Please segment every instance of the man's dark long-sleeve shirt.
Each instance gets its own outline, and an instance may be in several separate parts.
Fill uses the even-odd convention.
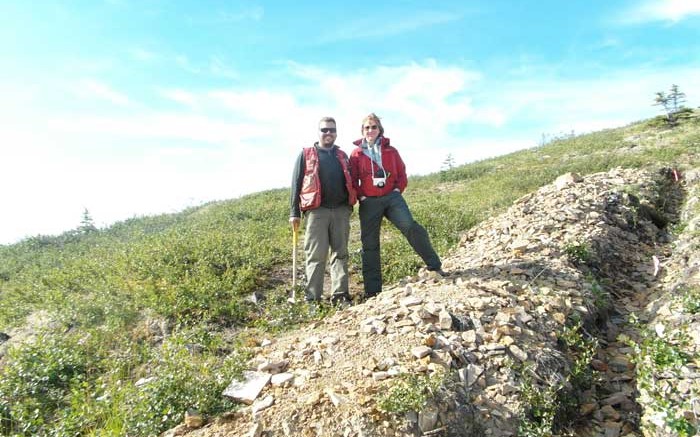
[[[348,203],[348,195],[342,165],[338,160],[336,154],[337,145],[327,149],[320,147],[315,142],[314,146],[318,153],[318,163],[319,177],[321,189],[321,206],[328,208],[335,208]],[[299,205],[299,194],[301,189],[306,168],[305,165],[304,152],[302,151],[298,157],[294,167],[291,190],[291,204],[290,217],[301,217]]]

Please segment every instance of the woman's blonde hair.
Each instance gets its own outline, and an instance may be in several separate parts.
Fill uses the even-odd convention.
[[[371,121],[375,122],[379,129],[379,133],[383,136],[384,132],[384,129],[381,122],[379,117],[374,113],[371,113],[365,117],[362,122],[361,127],[361,135],[364,136],[364,127],[367,121]]]

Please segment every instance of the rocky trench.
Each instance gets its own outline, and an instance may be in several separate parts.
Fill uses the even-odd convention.
[[[687,182],[697,186],[697,176],[680,182],[670,170],[649,171],[620,169],[583,177],[569,174],[515,202],[505,213],[470,230],[443,263],[450,275],[444,279],[424,271],[389,288],[376,297],[281,338],[261,340],[250,363],[249,380],[265,380],[253,393],[244,390],[246,382],[234,382],[225,394],[250,405],[215,419],[196,429],[183,424],[166,435],[227,436],[516,436],[573,435],[610,437],[646,435],[669,435],[662,425],[649,432],[643,425],[655,421],[638,383],[634,341],[641,338],[640,325],[629,324],[631,313],[644,323],[660,323],[657,318],[669,317],[677,324],[668,291],[697,278],[697,270],[686,266],[698,259],[691,245],[678,254],[668,226],[679,221]],[[440,387],[428,389],[428,399],[420,408],[400,413],[387,412],[381,401],[392,398],[394,388],[409,375],[441,378]],[[665,378],[680,396],[697,396],[697,359],[677,378]],[[697,358],[698,338],[694,337],[689,351]],[[682,322],[697,323],[696,317]]]

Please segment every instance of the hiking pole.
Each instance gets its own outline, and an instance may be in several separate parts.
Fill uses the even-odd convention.
[[[288,300],[289,303],[295,303],[296,286],[297,260],[297,249],[298,235],[299,221],[293,221],[292,224],[293,231],[292,244],[293,248],[292,253],[292,296]]]

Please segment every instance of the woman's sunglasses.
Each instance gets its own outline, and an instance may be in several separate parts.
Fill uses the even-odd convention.
[[[372,125],[370,126],[364,126],[364,130],[368,131],[370,130],[374,130],[378,129],[378,126],[376,125]]]

